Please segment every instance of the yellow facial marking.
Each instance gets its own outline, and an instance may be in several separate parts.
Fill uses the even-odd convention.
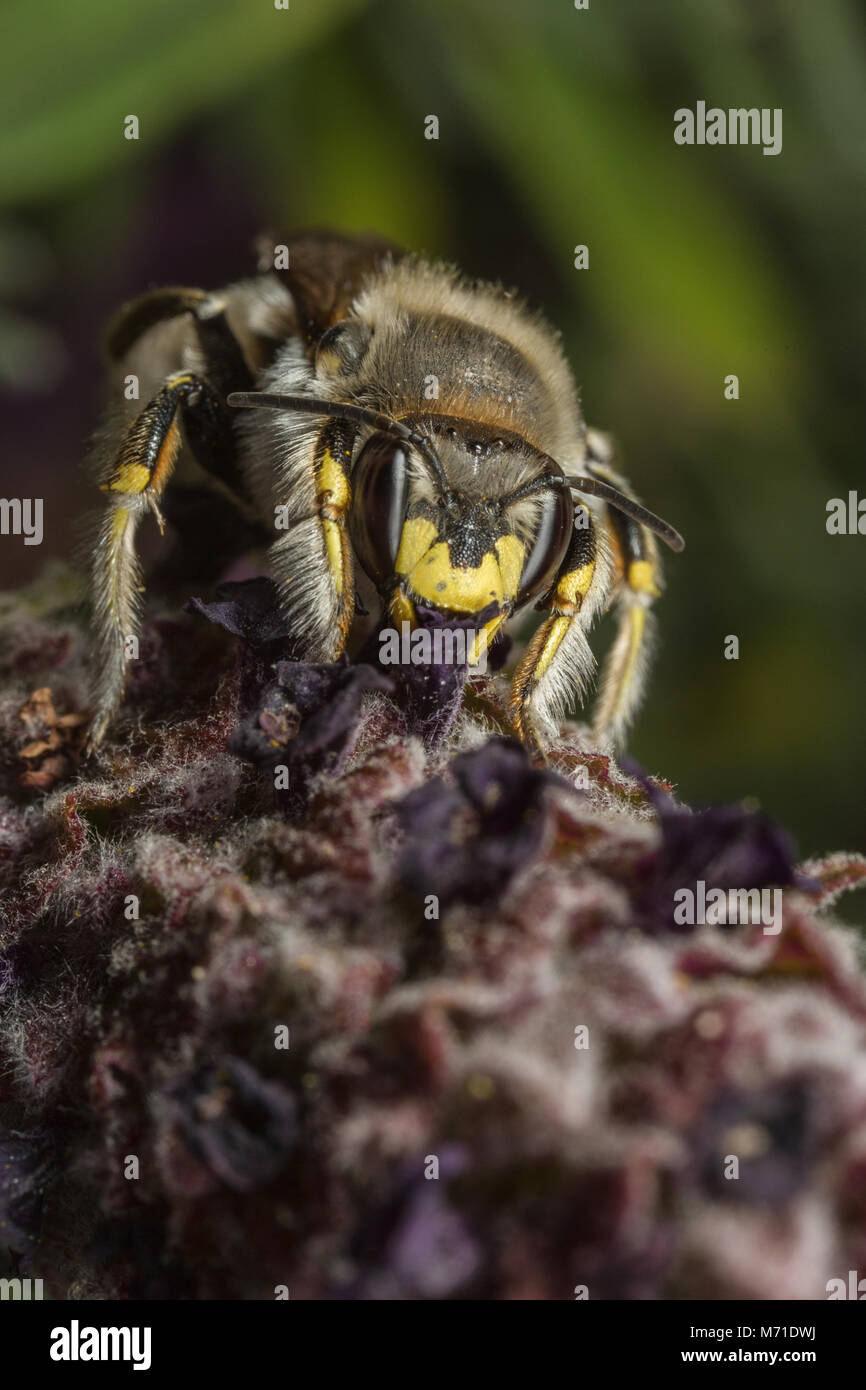
[[[439,539],[435,523],[423,518],[415,518],[404,523],[396,566],[397,575],[405,578],[405,587],[415,598],[437,608],[468,614],[480,612],[494,601],[504,606],[516,597],[527,551],[524,542],[514,536],[501,536],[477,566],[460,566],[453,563],[448,543]]]
[[[501,602],[503,598],[503,584],[499,564],[492,552],[485,555],[477,568],[457,568],[452,562],[448,545],[443,541],[432,546],[410,572],[408,578],[413,594],[432,605],[458,612],[477,613],[493,601]]]
[[[628,570],[627,581],[630,588],[640,593],[654,597],[660,597],[660,591],[655,582],[654,568],[650,561],[643,560],[631,561]]]
[[[404,523],[396,563],[396,571],[400,576],[409,574],[428,550],[435,540],[437,533],[436,528],[432,522],[423,518],[415,518]]]
[[[319,464],[316,477],[316,491],[320,498],[325,494],[329,494],[329,505],[344,511],[350,503],[350,488],[348,478],[341,464],[327,449]]]

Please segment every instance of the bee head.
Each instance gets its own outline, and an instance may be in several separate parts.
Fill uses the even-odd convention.
[[[471,425],[483,438],[471,442],[463,432],[467,424],[438,417],[415,422],[398,420],[354,403],[259,392],[237,392],[227,398],[231,407],[290,410],[373,428],[352,466],[349,528],[357,560],[389,604],[393,619],[415,621],[415,603],[463,618],[497,605],[500,612],[484,629],[487,639],[513,611],[549,591],[564,559],[574,529],[573,491],[594,496],[658,534],[673,550],[683,550],[684,540],[672,526],[598,476],[565,476],[558,463],[520,437],[501,431],[486,437],[484,427]],[[448,469],[432,443],[432,436],[441,436]]]
[[[573,502],[561,470],[552,476],[546,462],[541,467],[522,457],[507,468],[507,445],[498,439],[499,467],[487,466],[475,475],[455,446],[448,467],[432,474],[423,459],[414,455],[412,443],[378,431],[366,441],[353,467],[350,531],[357,560],[389,603],[393,619],[414,622],[416,604],[460,617],[475,615],[495,604],[499,612],[495,625],[549,588],[564,557],[573,528]],[[501,480],[516,473],[522,479],[517,487],[505,492]]]

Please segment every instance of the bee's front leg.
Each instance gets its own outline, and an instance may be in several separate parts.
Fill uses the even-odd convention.
[[[585,633],[604,597],[606,565],[600,564],[597,534],[588,508],[576,505],[574,533],[554,585],[539,607],[549,610],[550,614],[534,635],[513,676],[509,704],[510,713],[516,730],[537,761],[543,760],[535,715],[543,722],[563,713],[575,698],[581,697],[595,664]]]
[[[351,464],[355,430],[339,419],[306,434],[303,445],[296,447],[278,475],[275,496],[279,498],[276,514],[286,513],[286,522],[270,551],[270,562],[280,587],[281,597],[297,650],[308,661],[336,661],[344,650],[355,614],[355,590],[353,557],[348,532],[348,519],[351,496]]]

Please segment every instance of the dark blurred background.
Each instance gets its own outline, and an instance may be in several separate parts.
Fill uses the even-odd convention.
[[[801,853],[866,848],[863,814],[866,536],[827,536],[826,502],[865,484],[862,397],[866,270],[866,23],[854,0],[628,0],[579,11],[567,0],[292,0],[286,11],[265,0],[158,0],[142,5],[106,0],[6,0],[0,57],[0,371],[4,395],[3,495],[44,497],[46,537],[41,548],[0,537],[0,584],[12,588],[33,578],[49,556],[69,557],[94,497],[80,462],[102,400],[99,342],[105,320],[121,300],[160,282],[215,286],[253,271],[252,238],[258,230],[322,225],[379,231],[408,246],[519,286],[562,330],[591,422],[617,435],[628,474],[650,505],[686,533],[688,550],[668,560],[659,663],[629,751],[695,803],[752,796],[796,833]],[[783,153],[765,158],[759,146],[679,147],[673,141],[674,109],[707,105],[783,108]],[[590,246],[590,270],[573,269],[573,247]],[[726,635],[739,635],[740,660],[723,659]],[[739,375],[740,400],[724,399],[726,374]],[[122,137],[126,115],[139,116],[140,140]],[[439,117],[440,140],[424,139],[425,116]]]

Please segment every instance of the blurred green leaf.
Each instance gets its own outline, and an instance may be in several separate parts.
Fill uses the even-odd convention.
[[[296,67],[296,80],[289,85],[272,79],[258,89],[241,118],[239,138],[253,141],[269,196],[272,220],[281,227],[328,224],[345,231],[376,231],[399,244],[416,250],[443,244],[451,212],[447,174],[436,143],[424,141],[422,120],[413,121],[392,100],[386,88],[374,81],[353,33],[349,49],[341,37],[321,46]],[[318,114],[323,92],[327,92],[327,120]],[[295,132],[304,130],[303,144],[299,144]]]
[[[672,109],[667,127],[629,88],[598,84],[577,31],[572,49],[555,53],[540,45],[528,13],[521,33],[483,21],[484,6],[460,0],[441,0],[445,32],[460,31],[460,40],[448,48],[464,97],[508,177],[526,193],[541,235],[561,262],[570,265],[574,244],[590,245],[590,272],[573,274],[574,292],[597,300],[605,316],[638,353],[650,355],[678,377],[697,411],[723,411],[722,378],[732,370],[748,381],[750,408],[777,412],[796,382],[798,359],[790,344],[800,336],[795,314],[772,265],[734,200],[720,195],[704,152],[674,145]]]
[[[15,0],[5,7],[0,64],[0,197],[7,204],[49,196],[148,147],[187,120],[226,98],[320,38],[363,5],[364,0],[292,0],[289,10],[277,10],[271,0],[183,0],[149,0],[138,7],[111,0],[88,0],[85,8],[62,0]],[[124,139],[123,120],[130,113],[139,117],[142,136],[137,143]]]

